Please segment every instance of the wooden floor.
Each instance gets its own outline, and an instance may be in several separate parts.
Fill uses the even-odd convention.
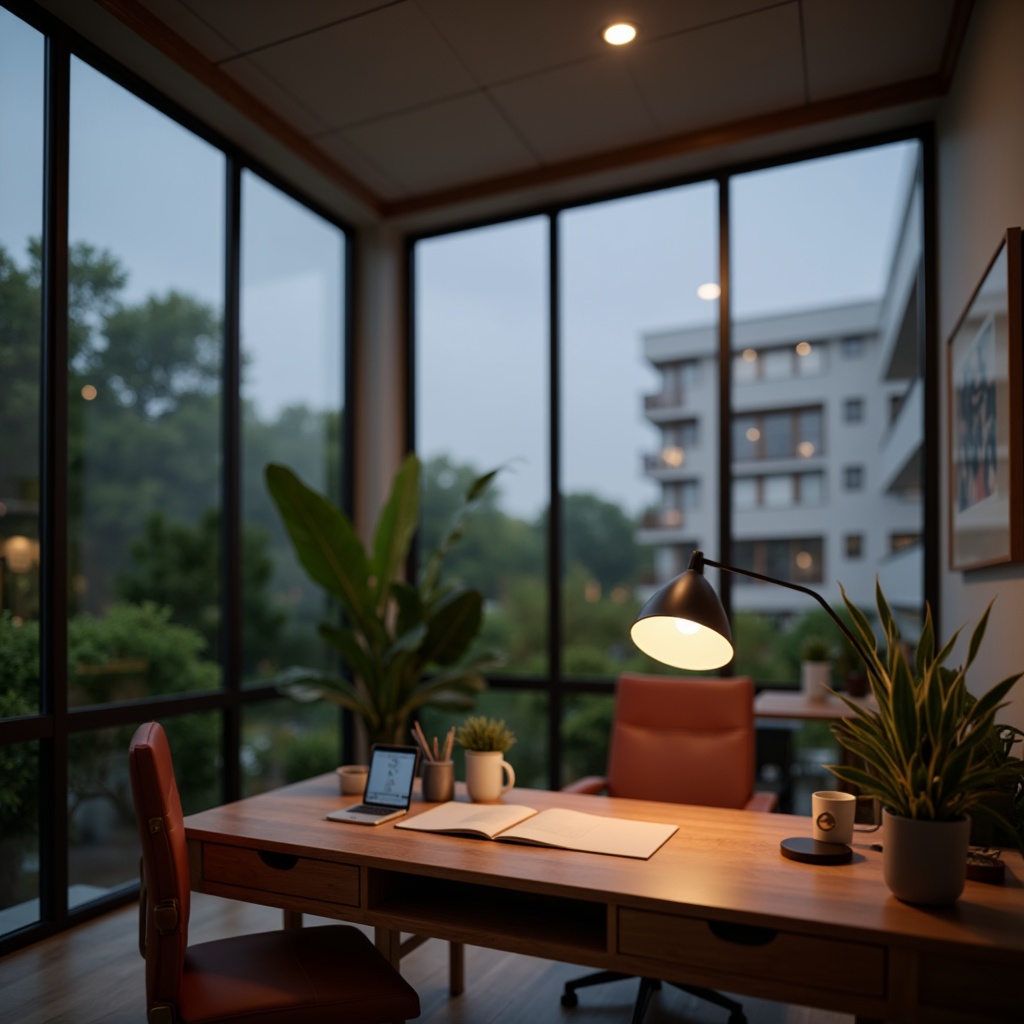
[[[144,967],[137,948],[137,907],[132,905],[0,959],[0,1023],[16,1024],[144,1024]],[[431,940],[403,959],[402,972],[420,994],[423,1024],[629,1024],[637,982],[627,981],[593,988],[581,994],[578,1008],[563,1009],[559,1001],[563,982],[586,972],[584,968],[473,947],[466,949],[466,993],[453,999],[447,993],[447,945]],[[194,897],[189,941],[195,942],[281,926],[281,912],[202,895]],[[726,1024],[727,1012],[666,986],[653,999],[644,1024]],[[749,1024],[853,1024],[849,1016],[746,998],[742,1000]]]

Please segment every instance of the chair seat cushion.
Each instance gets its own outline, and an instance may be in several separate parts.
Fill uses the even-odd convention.
[[[234,1024],[327,1024],[368,1024],[415,1019],[420,1013],[418,995],[407,983],[396,984],[395,972],[364,934],[352,926],[338,925],[265,932],[188,946],[177,1008],[181,1022],[230,1022]]]

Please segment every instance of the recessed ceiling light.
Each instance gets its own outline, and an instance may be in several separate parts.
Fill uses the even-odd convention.
[[[708,301],[714,300],[720,297],[721,291],[720,286],[716,283],[712,282],[708,282],[700,285],[697,289],[697,294],[700,299]]]
[[[606,42],[612,45],[619,46],[624,45],[634,40],[637,33],[636,27],[629,23],[621,22],[610,25],[603,31],[603,37]]]

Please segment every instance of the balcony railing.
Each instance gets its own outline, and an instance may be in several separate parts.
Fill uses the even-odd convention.
[[[644,407],[646,411],[674,408],[683,405],[683,394],[679,391],[668,391],[644,396]]]

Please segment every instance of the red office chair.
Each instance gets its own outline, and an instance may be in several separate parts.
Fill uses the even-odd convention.
[[[566,787],[566,791],[588,793],[608,792],[610,796],[747,809],[768,812],[775,809],[777,794],[753,791],[756,767],[756,736],[753,712],[753,684],[749,676],[718,679],[624,674],[618,678],[607,776],[590,776]],[[576,989],[631,977],[624,973],[601,971],[566,983],[561,1000],[565,1007],[577,1006]],[[730,1010],[729,1024],[745,1024],[741,1004],[710,989],[680,984],[676,987]],[[657,979],[641,978],[631,1024],[641,1024],[651,997],[661,984]]]
[[[130,743],[129,769],[142,849],[142,890],[140,904],[140,949],[146,961],[147,1021],[151,1024],[342,1024],[381,1024],[414,1019],[420,1015],[419,997],[360,930],[348,925],[335,925],[260,933],[187,946],[190,900],[189,866],[182,811],[166,734],[158,722],[141,724]]]

